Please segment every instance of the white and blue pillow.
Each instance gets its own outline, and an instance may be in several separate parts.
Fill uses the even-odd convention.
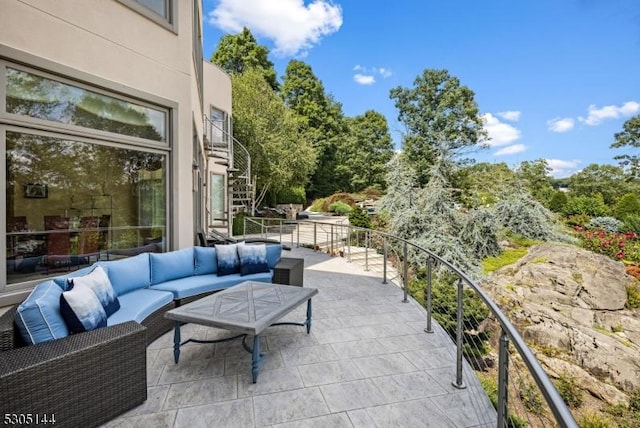
[[[269,267],[267,261],[267,253],[265,244],[258,244],[256,245],[241,245],[237,247],[237,250],[240,262],[240,272],[241,276],[257,273],[269,272]]]
[[[240,273],[240,262],[237,249],[240,246],[244,246],[244,244],[227,244],[225,245],[215,245],[217,261],[217,275],[221,276]]]
[[[60,311],[71,333],[79,333],[107,326],[107,318],[106,313],[96,294],[87,286],[83,284],[74,282],[73,287],[68,291],[63,292],[60,298]]]
[[[115,292],[105,271],[101,266],[97,266],[93,271],[86,275],[68,279],[70,289],[79,284],[84,285],[91,289],[100,302],[107,316],[108,317],[118,310],[120,309],[120,304]]]

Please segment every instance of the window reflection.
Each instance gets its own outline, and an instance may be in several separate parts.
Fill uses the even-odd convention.
[[[15,69],[6,68],[7,89],[6,110],[10,113],[116,133],[156,141],[166,141],[166,112],[139,105]]]
[[[6,183],[7,279],[10,284],[78,268],[96,261],[130,256],[145,251],[163,251],[166,233],[166,155],[30,134],[7,131]]]

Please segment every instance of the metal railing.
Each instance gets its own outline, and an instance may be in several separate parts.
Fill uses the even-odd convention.
[[[466,388],[465,375],[476,374],[496,409],[497,427],[549,426],[578,427],[575,419],[548,376],[526,343],[501,309],[478,284],[450,263],[427,249],[404,239],[382,232],[353,226],[337,221],[288,220],[284,219],[245,217],[243,237],[255,236],[272,239],[297,247],[304,246],[336,256],[346,257],[349,262],[363,263],[365,270],[380,272],[383,283],[394,282],[403,290],[403,301],[408,301],[409,293],[424,306],[427,314],[425,332],[434,333],[432,318],[448,333],[456,348],[456,366],[452,384],[459,389]],[[491,349],[490,339],[497,337],[497,349]],[[498,360],[495,366],[490,356]]]

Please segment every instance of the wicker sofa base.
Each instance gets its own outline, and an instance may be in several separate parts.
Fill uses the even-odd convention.
[[[147,328],[135,322],[124,323],[40,344],[4,350],[0,356],[0,402],[5,413],[46,415],[55,418],[56,426],[80,428],[98,426],[143,403],[147,398],[146,363]],[[15,308],[3,315],[0,324],[13,323]],[[5,338],[14,333],[4,330]]]

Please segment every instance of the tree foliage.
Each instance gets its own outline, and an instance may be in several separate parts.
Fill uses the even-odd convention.
[[[457,187],[460,188],[460,201],[465,207],[474,208],[493,205],[505,195],[510,194],[517,183],[518,179],[515,173],[510,169],[506,163],[492,163],[484,162],[462,168],[457,180]]]
[[[467,161],[464,157],[470,150],[478,147],[477,143],[486,137],[482,120],[478,114],[478,110],[473,91],[460,83],[459,79],[449,74],[447,70],[426,69],[415,79],[413,88],[396,87],[391,90],[390,96],[399,112],[398,118],[406,127],[406,133],[403,139],[403,149],[409,161],[419,173],[419,183],[425,184],[432,164],[438,163],[445,169],[444,173],[450,174],[454,164]]]
[[[597,194],[601,194],[605,205],[613,205],[619,197],[628,192],[629,187],[623,170],[619,167],[605,164],[601,165],[597,164],[591,164],[580,171],[572,175],[569,180],[569,191],[571,196],[591,196]]]
[[[552,178],[550,175],[551,169],[545,159],[540,159],[533,161],[523,161],[517,168],[516,173],[524,185],[534,198],[546,206],[550,203],[550,201],[554,194],[554,190],[552,184]]]
[[[347,130],[341,104],[335,101],[330,95],[326,94],[323,84],[314,74],[311,67],[307,64],[299,60],[291,60],[288,65],[283,79],[282,94],[285,104],[298,114],[303,119],[303,125],[301,129],[307,139],[311,142],[317,153],[317,166],[307,188],[307,196],[311,198],[329,195],[340,189],[345,181],[336,174],[338,162],[337,157],[339,144],[344,140]]]
[[[545,241],[552,240],[565,240],[566,238],[559,232],[556,220],[551,212],[530,195],[527,191],[515,191],[511,196],[500,201],[493,208],[494,215],[499,225],[513,232],[526,238]]]
[[[211,58],[211,62],[217,64],[225,71],[231,75],[240,74],[250,69],[258,70],[263,77],[272,89],[278,90],[278,86],[275,68],[273,63],[268,58],[269,51],[264,45],[259,45],[249,29],[244,28],[243,31],[235,35],[226,35],[222,36],[214,53]]]
[[[394,148],[386,119],[382,114],[369,109],[363,114],[347,120],[349,135],[338,148],[337,171],[339,176],[345,177],[349,191],[358,192],[368,187],[385,188],[386,165],[393,156]]]
[[[640,115],[638,115],[626,121],[623,126],[623,131],[615,134],[615,141],[611,146],[611,148],[621,148],[640,149]],[[621,168],[628,172],[631,177],[636,178],[640,178],[640,156],[632,151],[632,152],[615,156],[614,159],[619,161]]]
[[[276,193],[285,188],[306,183],[315,166],[315,152],[310,142],[299,133],[300,122],[295,113],[285,106],[282,100],[273,90],[264,79],[260,70],[250,69],[242,73],[232,76],[234,124],[234,136],[246,146],[252,158],[252,171],[256,175],[258,192],[263,195],[268,189]]]

